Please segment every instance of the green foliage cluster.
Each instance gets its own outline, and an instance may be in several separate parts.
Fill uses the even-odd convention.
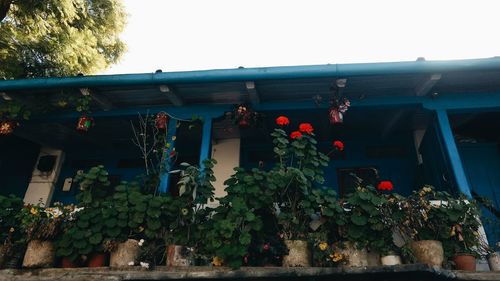
[[[295,139],[290,142],[286,133],[283,129],[275,129],[271,135],[275,146],[274,152],[279,160],[271,170],[235,168],[235,174],[225,182],[227,195],[219,200],[220,206],[214,212],[207,235],[207,250],[224,260],[226,265],[236,268],[241,266],[249,252],[249,248],[253,240],[268,239],[269,235],[280,233],[283,239],[306,239],[309,233],[320,229],[326,229],[326,225],[322,226],[327,218],[331,218],[334,223],[342,209],[338,202],[334,191],[320,186],[324,181],[322,168],[328,164],[328,157],[317,150],[317,143],[312,133]]]
[[[13,195],[8,196],[4,196],[0,195],[0,244],[6,244],[10,242],[18,241],[21,237],[21,232],[19,228],[20,221],[17,215],[19,211],[23,206],[23,202],[22,199]]]
[[[26,106],[21,103],[17,101],[12,100],[10,101],[6,101],[1,103],[0,106],[0,121],[3,120],[12,120],[25,119],[25,120],[29,119],[30,115],[31,115],[31,111],[26,108]]]
[[[124,43],[118,38],[125,26],[126,16],[122,1],[118,0],[51,0],[47,1],[25,0],[0,0],[0,7],[0,70],[0,76],[8,79],[29,77],[52,76],[65,76],[98,73],[119,60],[125,49]]]
[[[435,191],[431,186],[425,186],[421,190],[415,191],[408,197],[404,199],[401,205],[404,216],[402,222],[399,226],[402,233],[408,238],[412,240],[437,240],[442,242],[446,257],[450,257],[457,253],[464,253],[473,254],[477,256],[481,255],[481,243],[478,230],[480,226],[480,210],[475,200],[469,199],[462,195],[458,196],[454,196],[446,192]]]

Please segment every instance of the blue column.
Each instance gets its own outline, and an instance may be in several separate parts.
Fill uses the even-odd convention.
[[[459,189],[462,193],[470,198],[472,198],[470,189],[460,157],[453,135],[448,116],[446,110],[442,109],[436,111],[439,128],[450,164],[454,174],[455,179]]]
[[[203,121],[202,137],[201,148],[199,163],[201,169],[203,169],[204,165],[203,166],[203,161],[211,157],[211,150],[212,128],[212,116],[204,116]]]
[[[175,140],[177,125],[177,120],[171,118],[168,123],[168,128],[166,134],[166,142],[167,144],[164,161],[164,169],[160,177],[160,183],[158,189],[159,193],[164,193],[168,192],[169,188],[168,184],[169,182],[169,173],[172,167],[171,166],[170,152],[175,149]]]

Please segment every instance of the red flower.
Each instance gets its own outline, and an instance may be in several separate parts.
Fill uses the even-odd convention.
[[[263,245],[263,249],[264,251],[268,251],[270,248],[270,247],[269,243],[267,243]]]
[[[378,184],[377,189],[381,191],[385,190],[388,191],[392,191],[393,189],[393,185],[391,181],[382,181]]]
[[[344,146],[343,142],[342,142],[338,140],[334,141],[333,144],[334,148],[340,151],[343,151],[344,150]]]
[[[299,126],[299,131],[304,133],[311,134],[313,131],[314,130],[311,124],[309,123],[301,123]]]
[[[289,125],[290,121],[289,120],[286,116],[279,116],[276,120],[276,124],[280,126],[284,126]]]
[[[244,264],[248,264],[248,255],[245,255],[243,258]]]
[[[302,133],[299,131],[295,131],[291,133],[290,136],[292,139],[296,139],[302,137]]]

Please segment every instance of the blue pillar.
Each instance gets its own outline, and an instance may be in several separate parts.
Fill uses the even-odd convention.
[[[168,128],[166,134],[166,142],[167,144],[164,161],[164,168],[160,177],[160,183],[158,189],[159,193],[164,193],[168,192],[169,188],[168,184],[169,182],[169,173],[172,167],[171,166],[170,152],[175,149],[175,139],[177,127],[177,120],[171,118],[168,123]]]
[[[453,135],[448,116],[447,112],[443,109],[438,109],[440,110],[436,110],[439,127],[440,132],[443,139],[444,146],[457,184],[459,189],[462,193],[470,198],[472,198],[470,189],[460,157]]]
[[[211,150],[212,128],[212,116],[204,116],[203,121],[202,137],[201,148],[199,163],[199,164],[202,170],[204,166],[203,161],[210,158],[211,156]]]

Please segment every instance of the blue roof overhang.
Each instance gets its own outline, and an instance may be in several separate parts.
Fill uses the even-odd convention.
[[[123,108],[157,106],[172,106],[172,100],[159,90],[159,85],[167,85],[185,105],[234,104],[245,102],[250,102],[251,98],[245,82],[253,82],[261,103],[268,103],[311,100],[314,95],[328,98],[331,94],[331,86],[335,84],[336,79],[343,78],[347,79],[347,85],[343,93],[350,98],[367,97],[401,97],[417,95],[418,89],[425,85],[433,75],[439,74],[440,79],[432,85],[432,91],[447,94],[454,94],[468,92],[494,92],[500,90],[500,58],[446,61],[423,61],[351,64],[336,64],[304,66],[224,69],[218,70],[155,73],[45,78],[0,81],[0,91],[16,97],[31,96],[47,96],[62,91],[76,91],[80,88],[88,88],[113,103],[113,108]]]

